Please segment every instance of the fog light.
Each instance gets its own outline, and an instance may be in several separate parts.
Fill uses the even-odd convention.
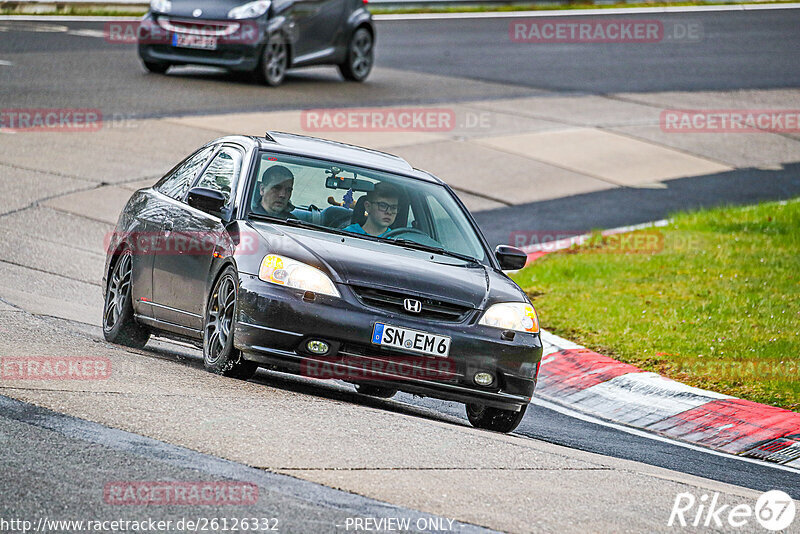
[[[323,354],[327,353],[329,349],[329,345],[323,341],[317,340],[309,340],[306,346],[309,351],[315,354]]]
[[[491,373],[487,372],[477,372],[473,377],[474,382],[478,385],[483,386],[487,386],[491,385],[494,381],[494,377]]]

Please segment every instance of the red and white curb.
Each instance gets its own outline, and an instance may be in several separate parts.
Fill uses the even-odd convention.
[[[598,418],[645,430],[665,437],[698,445],[727,453],[756,458],[800,469],[800,413],[736,398],[689,386],[602,355],[542,330],[544,349],[536,396]]]

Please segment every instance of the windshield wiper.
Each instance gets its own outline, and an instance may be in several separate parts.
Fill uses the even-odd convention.
[[[254,212],[250,212],[247,216],[249,218],[253,218],[270,222],[285,222],[285,219],[268,215],[258,213]]]
[[[439,247],[419,243],[408,239],[399,238],[397,239],[386,239],[385,242],[392,242],[413,248],[437,253],[457,258],[466,261],[482,265],[482,263],[477,259],[471,256],[455,252]]]
[[[352,233],[309,222],[301,219],[291,218],[283,218],[266,215],[258,213],[250,213],[249,216],[257,219],[275,223],[301,227],[320,230],[335,234],[342,235],[352,236]]]

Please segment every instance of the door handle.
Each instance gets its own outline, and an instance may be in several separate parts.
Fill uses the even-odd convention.
[[[166,220],[164,224],[164,232],[167,236],[173,231],[174,225],[173,221],[171,220]]]

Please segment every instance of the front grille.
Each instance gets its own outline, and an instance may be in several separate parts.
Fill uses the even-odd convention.
[[[158,17],[158,25],[163,29],[171,32],[197,35],[223,37],[232,35],[241,27],[241,23],[235,22],[204,20],[191,20],[173,19],[166,17]]]
[[[370,371],[382,371],[396,376],[445,382],[458,383],[464,380],[464,372],[454,360],[447,358],[439,358],[418,354],[403,353],[398,351],[372,345],[368,346],[363,344],[347,343],[340,347],[338,354],[341,358],[342,363],[365,370],[365,379]]]
[[[462,322],[473,309],[471,307],[435,299],[411,297],[420,301],[423,306],[419,313],[408,312],[404,307],[404,300],[410,296],[399,292],[360,286],[351,286],[359,300],[366,305],[414,317],[453,322]]]

